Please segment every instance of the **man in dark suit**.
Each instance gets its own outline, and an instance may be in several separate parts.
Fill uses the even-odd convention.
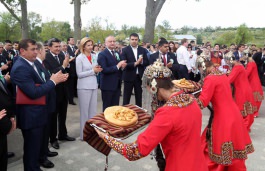
[[[68,100],[68,87],[66,82],[64,82],[57,85],[56,86],[56,110],[52,115],[52,121],[50,131],[50,142],[53,148],[58,149],[59,149],[59,144],[57,140],[57,116],[58,118],[58,127],[59,125],[58,131],[59,129],[58,138],[60,140],[73,141],[76,139],[71,137],[70,138],[67,134],[66,121],[67,114]],[[62,71],[62,73],[66,73],[66,68],[69,64],[69,57],[65,57],[61,55],[59,55],[61,51],[60,50],[60,40],[56,38],[53,38],[48,41],[49,50],[46,54],[45,60],[43,62],[45,66],[46,69],[51,73],[57,73],[58,71]]]
[[[178,62],[177,61],[176,56],[172,53],[168,51],[169,49],[169,45],[167,41],[165,40],[161,40],[160,42],[159,40],[158,47],[159,51],[158,51],[150,56],[149,63],[152,64],[158,59],[162,59],[161,60],[164,64],[164,66],[166,66],[171,70],[173,74],[176,79],[178,78],[177,75],[178,70],[179,66]]]
[[[264,76],[265,70],[265,49],[264,47],[262,52],[258,52],[253,55],[253,59],[257,65],[259,77],[262,85],[265,86],[265,78],[264,80],[265,74]]]
[[[76,104],[73,99],[74,99],[74,96],[77,96],[77,82],[76,65],[75,60],[77,52],[78,47],[76,46],[75,45],[75,41],[73,37],[69,37],[67,40],[68,45],[67,46],[67,53],[69,54],[70,58],[69,62],[70,66],[67,70],[68,70],[69,76],[68,81],[67,79],[68,84],[69,94],[69,104],[76,105]]]
[[[100,76],[100,87],[102,96],[103,106],[103,111],[108,107],[116,105],[119,105],[119,100],[121,92],[121,80],[122,68],[125,68],[127,64],[126,65],[126,61],[120,61],[118,53],[114,51],[115,47],[116,39],[112,36],[108,36],[105,40],[106,49],[99,53],[98,58],[98,63],[103,69]]]
[[[47,123],[44,128],[43,139],[41,147],[40,156],[40,163],[42,167],[47,168],[53,168],[54,166],[54,164],[46,157],[53,157],[58,155],[58,153],[56,152],[51,152],[48,147],[49,143],[50,128],[51,124],[51,119],[52,115],[55,111],[56,107],[56,94],[55,89],[52,89],[46,97],[47,105],[46,104],[47,109],[46,111],[48,116],[48,120]],[[39,72],[42,73],[42,77],[43,77],[45,82],[47,82],[50,78],[51,76],[47,69],[44,66],[43,61],[45,58],[46,53],[44,47],[42,43],[36,43],[37,47],[37,52],[38,52],[37,56],[37,60],[33,61],[36,66]]]
[[[38,72],[37,68],[34,64],[37,55],[36,46],[36,42],[31,39],[22,39],[19,44],[21,57],[17,59],[17,60],[12,69],[11,74],[11,80],[14,88],[20,88],[23,93],[31,99],[37,99],[48,94],[57,84],[67,79],[68,78],[61,73],[57,73],[51,76],[50,80],[45,81],[41,73]],[[17,127],[21,129],[24,140],[24,154],[23,156],[24,170],[32,170],[37,171],[41,170],[39,160],[42,138],[43,140],[43,132],[44,128],[47,123],[48,116],[46,110],[47,109],[46,105],[16,104]],[[39,83],[39,86],[35,85]]]
[[[0,162],[1,170],[6,171],[7,169],[7,144],[7,134],[8,134],[13,130],[15,129],[14,110],[14,101],[11,95],[6,87],[6,82],[7,80],[3,77],[1,77],[0,82],[0,128]]]
[[[243,44],[239,44],[238,46],[238,50],[233,53],[234,56],[237,61],[239,61],[244,65],[246,60],[248,60],[244,57],[244,53],[245,45]]]
[[[149,63],[147,56],[146,50],[142,47],[138,46],[139,37],[137,33],[132,33],[129,38],[130,38],[130,44],[126,47],[122,49],[121,59],[126,61],[127,65],[124,69],[122,77],[124,81],[123,101],[123,105],[129,104],[132,93],[132,91],[134,88],[136,105],[140,106],[141,108],[142,104],[142,81],[141,79],[145,68]]]
[[[4,57],[6,61],[5,65],[6,63],[9,66],[7,70],[4,72],[2,73],[5,74],[8,72],[10,73],[11,70],[13,57],[15,56],[15,52],[12,49],[12,42],[9,40],[5,40],[4,48],[2,54]]]

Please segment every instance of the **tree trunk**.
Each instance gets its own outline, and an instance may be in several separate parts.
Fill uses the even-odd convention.
[[[80,14],[81,12],[81,0],[74,0],[74,37],[75,41],[80,40],[81,38],[81,28],[82,26]]]
[[[145,27],[145,34],[143,40],[145,42],[153,43],[154,35],[155,25],[157,17],[161,10],[166,0],[147,0],[146,10],[145,12],[146,16]]]
[[[24,39],[28,38],[28,32],[29,34],[28,27],[28,21],[27,17],[28,19],[27,14],[28,16],[27,11],[27,0],[21,0],[21,25],[22,35],[22,39]]]

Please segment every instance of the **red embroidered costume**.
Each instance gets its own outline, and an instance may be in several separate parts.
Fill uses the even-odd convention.
[[[198,100],[199,105],[203,108],[207,106],[211,102],[214,111],[212,123],[209,132],[209,138],[210,139],[206,140],[206,133],[208,128],[205,129],[202,135],[202,145],[207,163],[210,171],[222,171],[227,170],[232,171],[245,171],[246,169],[244,161],[247,159],[247,154],[253,152],[254,150],[251,140],[247,131],[244,126],[242,117],[239,110],[232,97],[232,95],[229,81],[226,75],[223,74],[215,68],[214,68],[210,74],[205,78],[203,88]]]
[[[257,110],[254,114],[254,116],[258,116],[258,112],[261,105],[261,103],[264,98],[263,90],[261,85],[258,73],[258,71],[256,63],[253,61],[250,62],[249,61],[246,67],[247,74],[250,85],[252,89],[252,91],[257,108]]]
[[[206,164],[201,148],[200,135],[202,118],[200,109],[194,98],[186,94],[177,93],[170,97],[170,98],[163,107],[159,108],[156,112],[153,120],[145,131],[139,135],[136,142],[131,144],[125,144],[116,140],[109,136],[105,136],[104,141],[116,151],[130,160],[136,160],[147,155],[156,147],[158,143],[161,143],[166,160],[166,171],[208,171]]]
[[[250,125],[252,124],[251,117],[254,117],[252,116],[247,116],[254,114],[254,113],[257,109],[255,106],[254,97],[252,93],[252,90],[247,77],[247,74],[243,65],[239,63],[238,63],[236,64],[235,64],[231,72],[228,77],[229,80],[232,85],[233,83],[234,89],[234,94],[233,96],[236,103],[239,108],[244,119],[244,122],[248,130],[250,130]]]

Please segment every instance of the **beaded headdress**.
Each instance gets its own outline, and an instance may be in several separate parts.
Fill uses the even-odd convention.
[[[156,79],[162,79],[171,78],[172,74],[172,72],[169,68],[165,67],[161,60],[162,59],[157,59],[154,63],[146,68],[143,75],[143,80],[147,79],[147,82],[150,82],[149,86],[151,86],[151,91],[154,95],[157,91],[157,86],[156,88],[157,82],[156,84]]]
[[[170,69],[164,66],[164,63],[162,63],[161,59],[157,59],[154,63],[146,68],[144,72],[142,80],[143,96],[143,107],[152,113],[150,114],[153,115],[157,108],[161,106],[163,103],[160,102],[157,98],[157,91],[158,89],[157,84],[157,80],[160,79],[170,79],[172,75],[172,73]]]

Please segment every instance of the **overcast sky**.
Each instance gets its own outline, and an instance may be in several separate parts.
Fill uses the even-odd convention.
[[[195,2],[195,0],[167,0],[158,16],[156,24],[161,24],[163,20],[168,20],[172,28],[180,28],[185,25],[199,28],[208,26],[217,27],[215,26],[228,27],[233,27],[238,26],[243,23],[246,23],[248,27],[265,27],[265,23],[263,19],[264,13],[264,0],[200,0],[200,2]],[[108,20],[109,23],[113,23],[116,27],[116,29],[120,29],[122,24],[126,24],[130,26],[144,26],[145,20],[145,14],[146,0],[90,0],[90,2],[82,6],[81,15],[83,27],[87,27],[90,20],[97,16]],[[74,10],[73,5],[69,4],[70,0],[28,0],[28,12],[33,11],[40,14],[42,17],[43,22],[53,19],[60,21],[68,21],[73,28],[73,20]],[[0,3],[0,12],[6,11],[5,7]]]

